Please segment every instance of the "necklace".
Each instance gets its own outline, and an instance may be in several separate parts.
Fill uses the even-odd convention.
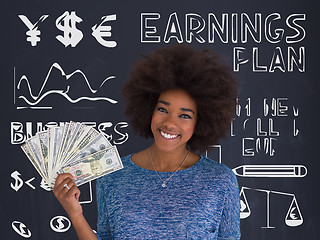
[[[186,160],[189,154],[190,150],[188,148],[188,152],[186,156],[179,167],[176,169],[170,177],[164,180],[161,178],[155,166],[151,155],[151,151],[149,147],[149,156],[152,163],[154,169],[158,177],[162,182],[161,186],[164,187],[168,186],[166,185],[166,181],[167,183],[176,173],[176,172],[180,170],[180,169],[183,165],[183,164]]]

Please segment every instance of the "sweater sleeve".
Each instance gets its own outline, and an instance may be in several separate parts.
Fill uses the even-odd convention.
[[[99,178],[96,182],[97,205],[98,212],[97,231],[97,236],[99,240],[103,240],[112,239],[108,217],[107,206],[105,191],[103,182],[103,178]]]
[[[218,240],[236,240],[240,239],[240,199],[238,183],[235,174],[229,169],[229,174],[226,178],[227,182],[226,183],[226,191],[225,195],[224,206],[220,223],[219,227],[219,231]]]

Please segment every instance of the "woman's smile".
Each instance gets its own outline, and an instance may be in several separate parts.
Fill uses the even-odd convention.
[[[166,139],[171,140],[176,138],[180,136],[177,134],[170,134],[165,132],[160,129],[159,130],[159,131],[161,135],[162,136]]]

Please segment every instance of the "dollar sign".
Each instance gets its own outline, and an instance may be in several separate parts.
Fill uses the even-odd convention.
[[[64,220],[60,218],[58,219],[57,220],[58,226],[55,227],[60,230],[64,228],[64,223],[62,221]]]
[[[11,177],[15,179],[15,183],[14,184],[12,183],[10,184],[11,188],[15,190],[17,192],[23,185],[23,180],[18,176],[22,175],[17,171],[16,171],[12,173],[11,176]]]
[[[57,39],[67,47],[67,46],[72,45],[70,46],[74,47],[80,42],[83,37],[83,33],[78,29],[76,27],[76,23],[78,23],[82,22],[82,19],[77,16],[73,10],[70,14],[67,10],[66,12],[56,19],[56,25],[58,29],[64,32],[64,36],[60,35],[56,36],[56,40]]]

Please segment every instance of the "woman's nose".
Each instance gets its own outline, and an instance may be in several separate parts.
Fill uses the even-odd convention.
[[[165,123],[164,121],[166,127],[169,129],[167,130],[171,130],[175,128],[177,124],[177,120],[176,117],[172,116],[174,115],[168,114],[165,119]]]

